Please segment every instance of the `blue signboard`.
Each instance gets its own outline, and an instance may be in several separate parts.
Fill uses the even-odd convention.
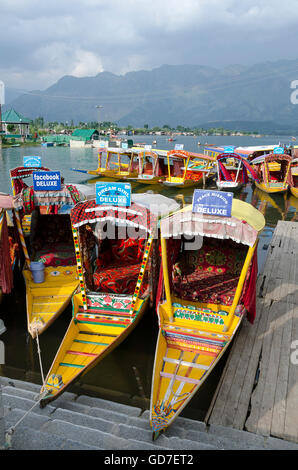
[[[224,192],[212,190],[199,190],[195,189],[193,196],[193,201],[192,212],[216,216],[221,216],[230,217],[232,208],[233,193],[228,192]]]
[[[234,153],[235,149],[235,146],[225,146],[224,149],[224,153]]]
[[[127,207],[131,205],[131,185],[128,183],[118,183],[96,182],[96,203],[99,205],[107,204]]]
[[[39,156],[24,156],[23,159],[23,166],[27,168],[28,167],[41,167],[41,157]]]
[[[175,144],[175,145],[174,149],[177,150],[183,150],[184,148],[184,144]]]
[[[276,154],[284,154],[284,148],[282,147],[276,147],[273,149],[273,153]]]
[[[43,191],[54,190],[60,190],[61,188],[61,180],[60,171],[40,171],[38,172],[33,172],[32,177],[33,175],[33,189],[36,191],[45,190]]]

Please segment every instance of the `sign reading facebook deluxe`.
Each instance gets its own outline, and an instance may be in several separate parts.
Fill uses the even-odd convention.
[[[210,190],[197,190],[197,188],[194,192],[193,197],[192,212],[216,216],[221,216],[230,217],[232,208],[233,193]]]
[[[131,205],[131,185],[128,183],[106,183],[96,182],[96,204],[100,205],[107,204],[119,206],[127,207]]]
[[[45,190],[43,191],[54,190],[60,190],[61,188],[61,180],[60,171],[40,171],[38,172],[33,172],[32,177],[33,175],[33,189],[36,191]]]

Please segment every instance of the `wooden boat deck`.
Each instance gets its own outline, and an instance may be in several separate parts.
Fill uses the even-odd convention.
[[[241,328],[235,338],[220,381],[205,419],[208,424],[225,426],[240,430],[244,430],[264,436],[272,436],[298,443],[298,262],[297,258],[298,248],[298,223],[279,221],[268,249],[267,257],[264,268],[259,276],[257,286],[257,315],[254,325],[244,321]]]

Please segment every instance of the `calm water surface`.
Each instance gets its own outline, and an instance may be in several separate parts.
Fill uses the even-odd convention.
[[[147,408],[150,399],[151,383],[155,347],[158,330],[156,312],[149,310],[135,330],[131,334],[119,347],[77,382],[69,391],[87,394]],[[0,316],[4,321],[7,330],[1,337],[5,345],[5,365],[0,366],[0,374],[41,384],[41,376],[36,344],[27,333],[25,289],[21,274],[16,276],[14,292],[4,298],[0,306]],[[88,176],[71,170],[71,168],[97,169],[97,149],[75,149],[67,147],[47,147],[37,146],[30,148],[26,146],[0,150],[0,192],[12,193],[9,175],[9,169],[23,165],[23,155],[39,155],[42,159],[42,165],[47,166],[52,170],[60,170],[67,183],[83,183],[94,184],[95,180]],[[288,195],[280,195],[270,196],[249,184],[234,196],[253,203],[265,216],[266,226],[261,236],[258,251],[259,269],[262,268],[267,253],[266,248],[269,243],[278,220],[298,220],[298,200]],[[176,142],[169,142],[165,136],[159,137],[139,136],[133,138],[134,142],[152,143],[153,139],[157,140],[156,148],[165,149],[173,149],[176,143],[183,143],[185,150],[203,153],[203,146],[199,146],[197,142],[219,145],[231,145],[240,146],[290,143],[292,137],[268,137],[264,138],[207,136],[201,137],[178,137]],[[40,338],[40,344],[43,368],[45,376],[50,367],[60,343],[65,333],[71,318],[71,307],[69,306],[56,321]],[[207,411],[227,356],[226,354],[183,413],[184,416],[202,419]],[[132,190],[138,192],[153,191],[175,199],[181,203],[191,203],[193,189],[182,190],[152,185],[148,186],[132,183]],[[140,379],[143,388],[139,388],[136,376]]]

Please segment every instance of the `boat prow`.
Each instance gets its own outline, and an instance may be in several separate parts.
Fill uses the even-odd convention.
[[[28,331],[34,339],[38,333],[38,336],[45,331],[64,310],[70,302],[72,296],[79,284],[76,268],[76,266],[67,266],[63,267],[46,267],[44,270],[45,277],[43,283],[37,283],[33,281],[30,269],[24,269],[23,273],[26,286],[26,293],[27,313]]]
[[[41,391],[41,395],[45,395],[41,402],[42,407],[59,396],[72,383],[97,364],[123,341],[136,326],[142,317],[147,307],[149,296],[143,299],[138,298],[134,311],[130,313],[130,305],[132,301],[132,296],[105,294],[88,294],[87,300],[88,306],[88,312],[83,309],[82,293],[73,295],[73,317],[46,379],[46,383]]]

